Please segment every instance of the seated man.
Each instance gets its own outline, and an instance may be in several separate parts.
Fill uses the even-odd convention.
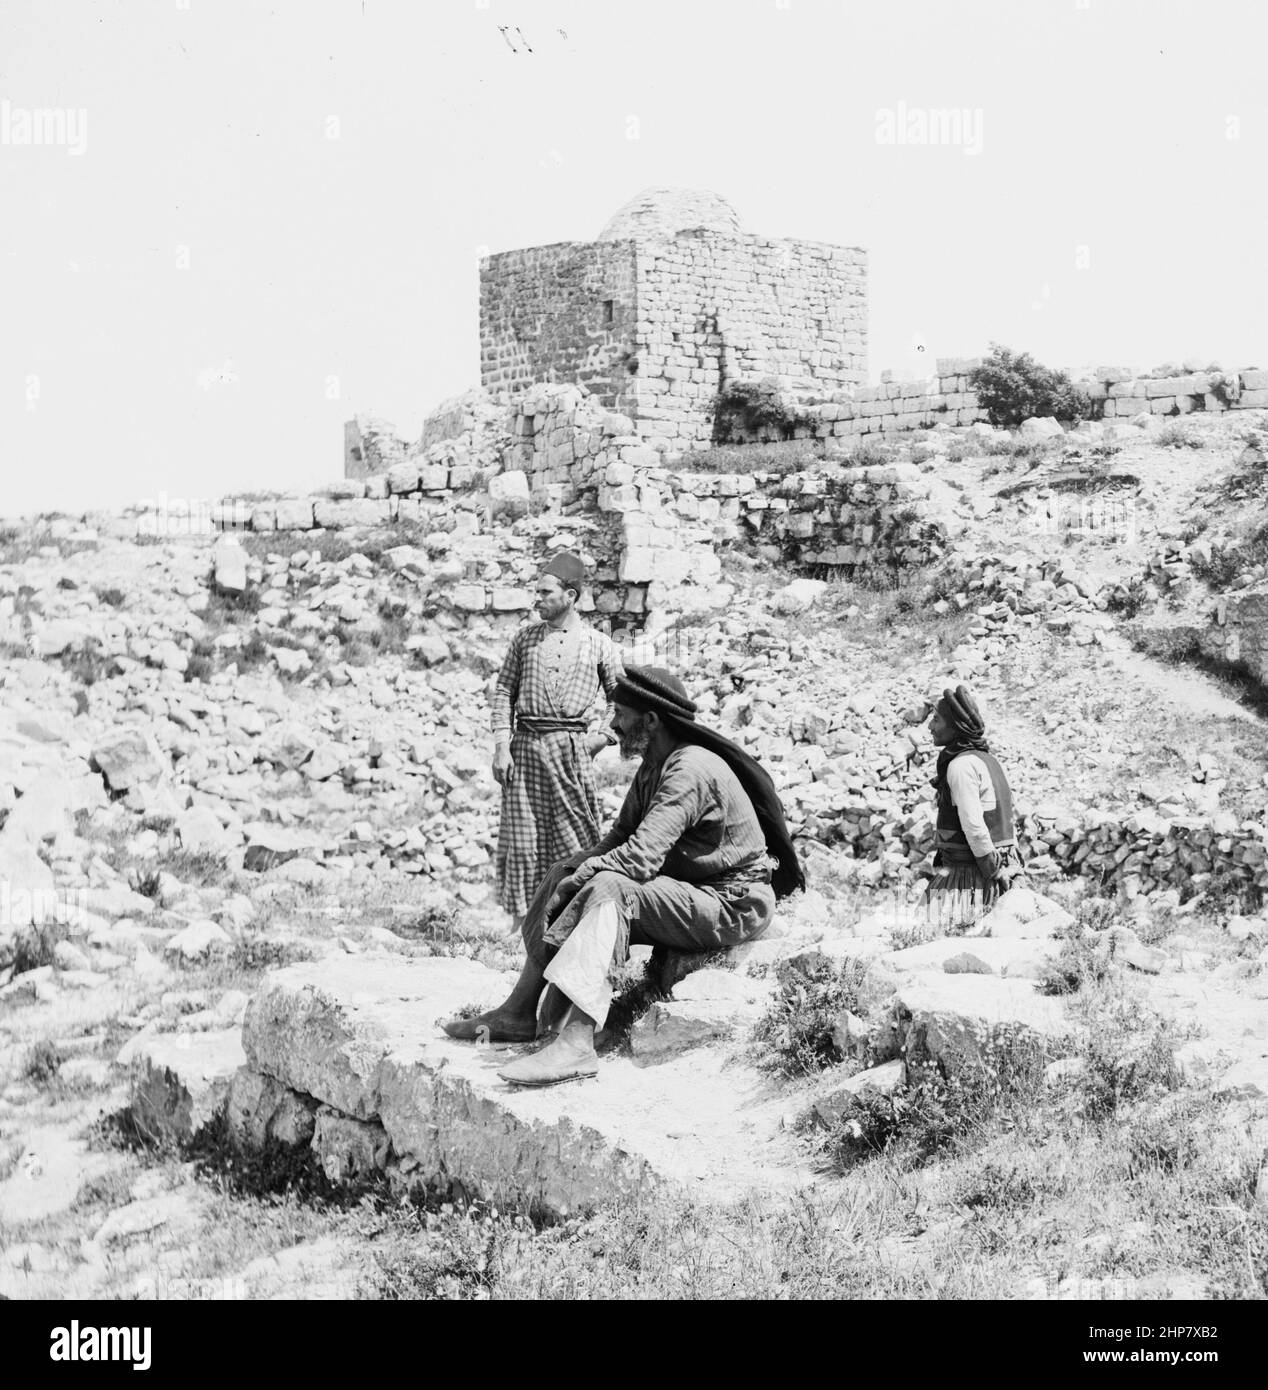
[[[511,995],[496,1008],[476,1018],[446,1022],[445,1031],[457,1038],[525,1042],[535,1037],[537,1001],[547,981],[570,1001],[557,1036],[548,1046],[499,1070],[502,1079],[521,1085],[548,1085],[598,1073],[593,1032],[604,1023],[611,998],[609,972],[626,961],[630,944],[649,944],[681,950],[708,952],[757,938],[771,922],[776,901],[805,883],[770,776],[736,744],[695,722],[696,706],[677,677],[659,668],[629,668],[615,686],[613,723],[622,756],[643,758],[614,826],[595,846],[553,866],[537,891],[522,927],[528,958]]]

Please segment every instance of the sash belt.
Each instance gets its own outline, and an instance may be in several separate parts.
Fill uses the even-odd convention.
[[[560,731],[579,733],[585,733],[589,726],[585,720],[526,716],[517,715],[515,732],[536,735]]]

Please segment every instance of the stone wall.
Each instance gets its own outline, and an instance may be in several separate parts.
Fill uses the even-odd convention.
[[[773,376],[786,391],[824,395],[862,386],[867,374],[867,323],[866,252],[861,249],[743,235],[732,237],[704,231],[681,234],[669,241],[640,243],[637,251],[638,371],[630,386],[629,411],[641,436],[669,440],[676,448],[708,445],[713,435],[715,397],[728,386]]]
[[[635,307],[634,242],[569,242],[488,256],[480,265],[481,384],[498,393],[516,393],[539,383],[570,382],[583,384],[608,405],[615,404],[627,381],[626,361],[634,347]]]
[[[419,443],[417,449],[408,451],[426,453],[434,445],[460,439],[479,440],[506,433],[509,428],[507,407],[494,400],[481,388],[474,388],[443,402],[425,418]]]
[[[827,439],[932,428],[938,425],[957,427],[987,421],[989,416],[968,384],[968,374],[983,359],[939,359],[933,377],[901,381],[884,372],[880,383],[832,393],[788,392],[789,403],[800,408],[807,422],[795,430],[794,437]],[[1128,420],[1141,414],[1177,416],[1196,412],[1268,407],[1268,372],[1255,369],[1187,371],[1164,365],[1148,375],[1123,367],[1098,367],[1072,378],[1092,397],[1095,418]],[[780,438],[774,428],[747,432],[733,431],[729,442],[742,444]]]

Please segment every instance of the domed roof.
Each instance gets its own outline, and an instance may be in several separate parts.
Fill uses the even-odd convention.
[[[700,228],[732,236],[739,235],[741,229],[737,213],[726,200],[708,190],[652,187],[644,190],[622,207],[611,219],[600,234],[599,240],[671,238],[681,231]]]

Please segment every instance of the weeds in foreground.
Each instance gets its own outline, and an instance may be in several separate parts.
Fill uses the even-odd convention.
[[[156,892],[158,873],[165,872],[187,884],[194,884],[200,887],[218,884],[224,879],[228,871],[224,857],[207,850],[194,851],[181,848],[172,850],[161,858],[156,867],[148,873],[138,883],[137,891],[145,893],[147,888],[140,886],[141,881],[148,885],[152,882]]]
[[[261,935],[236,938],[226,956],[225,965],[230,971],[251,974],[280,968],[312,959],[311,949],[302,942]]]
[[[418,911],[389,922],[389,929],[395,934],[410,941],[451,942],[458,936],[457,927],[459,915],[457,909],[429,903]]]
[[[386,1300],[480,1300],[490,1298],[508,1255],[508,1238],[527,1234],[529,1229],[523,1216],[502,1215],[497,1208],[479,1204],[458,1212],[448,1205],[438,1213],[406,1202],[369,1234],[385,1237],[384,1248],[375,1250],[373,1267],[363,1279],[360,1291],[362,1297]]]
[[[814,468],[824,462],[824,447],[821,441],[801,439],[769,443],[738,445],[717,445],[685,455],[676,466],[680,471],[697,473],[748,475],[759,473],[773,474],[780,477]]]
[[[55,1079],[65,1058],[54,1042],[46,1039],[36,1043],[28,1052],[23,1062],[22,1071],[23,1078],[39,1086],[46,1086]]]
[[[1107,979],[1112,969],[1110,954],[1103,942],[1076,921],[1066,933],[1057,956],[1048,962],[1036,986],[1038,993],[1051,996],[1075,993],[1084,988],[1099,986]]]
[[[920,1167],[948,1151],[966,1149],[982,1139],[993,1124],[1006,1129],[1015,1125],[1035,1106],[1044,1085],[1044,1069],[1051,1056],[1046,1041],[1020,1025],[1005,1022],[980,1040],[980,1054],[948,1074],[938,1062],[924,1058],[908,1060],[907,1086],[892,1095],[866,1090],[820,1142],[838,1168],[846,1169],[871,1156],[883,1154],[901,1169]]]
[[[1083,1113],[1094,1120],[1112,1117],[1124,1106],[1176,1090],[1181,1081],[1173,1050],[1183,1038],[1176,1024],[1129,995],[1111,994],[1103,989],[1072,1003],[1075,1018],[1083,1025],[1075,1054],[1084,1062],[1078,1084]]]
[[[838,1045],[836,1028],[843,1015],[859,1011],[859,993],[867,967],[861,960],[834,961],[820,956],[811,956],[808,960],[780,961],[775,969],[776,993],[769,1007],[753,1029],[758,1062],[761,1068],[794,1078],[810,1075],[841,1062],[845,1055]]]
[[[1155,441],[1160,447],[1199,449],[1203,447],[1203,440],[1186,426],[1175,423],[1169,423],[1160,429],[1155,437]]]
[[[53,923],[35,925],[22,931],[13,943],[13,954],[11,960],[12,978],[53,964],[55,947],[65,935],[65,929]]]

